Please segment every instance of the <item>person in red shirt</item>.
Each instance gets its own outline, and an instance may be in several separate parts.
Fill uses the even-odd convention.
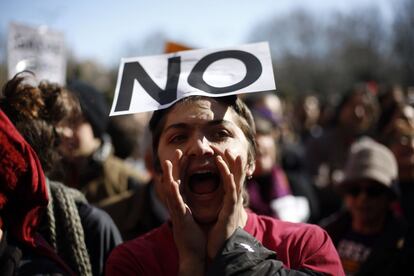
[[[276,252],[277,260],[283,263],[273,275],[284,273],[288,270],[295,275],[344,275],[338,255],[327,233],[318,226],[299,223],[291,223],[264,216],[257,215],[246,209],[245,182],[253,173],[255,168],[255,130],[252,115],[243,102],[236,96],[231,96],[212,98],[200,96],[190,96],[179,101],[168,108],[154,112],[149,126],[153,135],[153,144],[155,175],[160,197],[169,211],[170,221],[146,234],[119,246],[113,250],[106,264],[106,275],[204,275],[217,258],[221,256],[223,247],[236,230],[241,228],[268,249]],[[254,251],[254,247],[241,242],[239,248],[247,253]],[[241,257],[235,264],[243,264],[245,259]]]

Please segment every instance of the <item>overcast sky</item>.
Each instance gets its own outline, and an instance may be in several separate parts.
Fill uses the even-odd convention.
[[[0,35],[6,36],[8,26],[11,21],[37,26],[46,25],[53,29],[63,32],[68,46],[78,58],[98,59],[103,65],[113,65],[118,63],[121,57],[122,49],[127,43],[143,41],[154,33],[161,33],[169,39],[175,41],[198,47],[225,47],[245,43],[255,26],[276,16],[287,14],[293,10],[301,8],[323,16],[335,11],[347,12],[359,7],[364,7],[370,5],[377,6],[386,18],[390,19],[392,0],[258,0],[208,0],[203,1],[187,0],[170,0],[132,1],[120,0],[116,1],[104,0],[95,1],[75,0],[68,1],[46,0],[0,0]]]

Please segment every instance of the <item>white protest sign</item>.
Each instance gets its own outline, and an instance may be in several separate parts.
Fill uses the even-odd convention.
[[[63,33],[54,31],[49,29],[45,26],[33,27],[15,23],[11,23],[9,27],[8,42],[8,75],[11,79],[16,73],[27,70],[34,72],[39,80],[45,79],[49,81],[58,83],[64,86],[66,79],[66,56],[64,38]]]
[[[129,58],[122,58],[119,69],[118,78],[111,110],[110,116],[151,111],[165,108],[182,98],[194,95],[217,97],[243,93],[257,92],[276,89],[275,84],[269,46],[267,42],[249,44],[231,48],[191,50],[156,56]]]

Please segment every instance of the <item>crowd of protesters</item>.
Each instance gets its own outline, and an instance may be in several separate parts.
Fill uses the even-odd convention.
[[[242,239],[267,256],[262,267],[245,267],[246,271],[265,271],[281,275],[318,275],[322,273],[341,275],[343,268],[347,275],[396,275],[408,267],[409,260],[414,259],[414,108],[403,89],[394,86],[374,87],[365,83],[358,84],[342,94],[341,100],[334,104],[323,103],[316,95],[302,95],[292,103],[280,97],[277,92],[264,92],[238,96],[246,103],[246,107],[233,97],[220,100],[197,98],[177,104],[163,112],[155,112],[150,122],[151,114],[129,115],[108,118],[108,104],[102,94],[90,85],[76,80],[64,87],[44,81],[40,82],[29,71],[17,75],[3,86],[0,102],[0,275],[58,274],[67,275],[97,275],[127,273],[160,274],[194,272],[188,269],[190,264],[181,262],[185,255],[193,267],[205,269],[212,275],[219,272],[231,273],[227,266],[236,267],[228,258],[233,239]],[[212,222],[214,215],[224,216],[219,202],[210,202],[207,211],[195,203],[198,199],[190,191],[186,196],[195,219],[204,223],[190,223],[181,196],[174,188],[178,180],[175,170],[182,165],[182,153],[173,153],[176,145],[166,143],[162,132],[169,121],[191,118],[192,112],[218,112],[225,107],[234,111],[231,120],[237,125],[235,151],[239,150],[240,158],[229,155],[227,147],[181,144],[182,134],[176,138],[181,148],[193,151],[192,170],[203,169],[198,156],[220,156],[212,161],[219,170],[188,177],[207,183],[204,188],[193,184],[195,192],[214,188],[212,183],[215,178],[229,175],[225,185],[234,188],[235,200],[232,211],[239,215],[232,226]],[[203,241],[202,232],[208,233],[219,227],[226,228],[226,232],[196,244],[200,248],[191,248],[189,237]],[[210,139],[227,139],[228,130],[210,129],[218,134]],[[206,255],[193,255],[203,249],[207,247]],[[189,136],[198,131],[192,128],[185,133]],[[224,205],[233,199],[224,196]],[[243,163],[247,170],[237,169]],[[246,223],[245,232],[239,232]],[[246,120],[248,127],[239,122]],[[340,259],[340,269],[335,268]]]
[[[258,181],[260,189],[252,188],[251,208],[257,212],[286,219],[279,209],[280,193],[290,186],[290,192],[295,196],[302,196],[308,200],[310,214],[306,222],[320,224],[329,234],[339,254],[346,275],[390,275],[402,273],[414,256],[413,229],[414,137],[414,107],[407,94],[398,86],[374,86],[370,83],[360,83],[343,93],[338,102],[322,108],[321,101],[314,95],[305,95],[294,103],[286,102],[280,106],[285,107],[284,112],[275,112],[262,106],[250,105],[254,115],[258,113],[256,129],[258,137],[263,136],[263,117],[268,117],[268,125],[274,126],[266,133],[273,133],[276,142],[278,163],[273,161],[273,171],[269,171],[266,178],[261,176]],[[287,212],[300,212],[301,204],[289,205]],[[285,178],[275,177],[275,167],[285,173]],[[256,161],[260,160],[260,138],[258,140],[259,155]],[[266,153],[275,151],[267,148]],[[306,187],[305,191],[296,187]],[[312,202],[317,206],[312,208]]]

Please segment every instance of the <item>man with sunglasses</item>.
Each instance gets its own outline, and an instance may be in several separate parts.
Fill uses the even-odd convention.
[[[340,183],[339,188],[343,195],[344,203],[344,210],[322,221],[322,225],[331,237],[339,253],[346,275],[363,275],[368,266],[376,265],[384,267],[389,265],[386,261],[378,263],[378,257],[383,251],[401,246],[400,241],[403,235],[404,227],[402,223],[392,211],[392,207],[396,199],[393,184],[396,180],[398,175],[397,163],[393,154],[389,149],[369,138],[364,138],[352,144],[348,157],[344,173],[344,180]]]

